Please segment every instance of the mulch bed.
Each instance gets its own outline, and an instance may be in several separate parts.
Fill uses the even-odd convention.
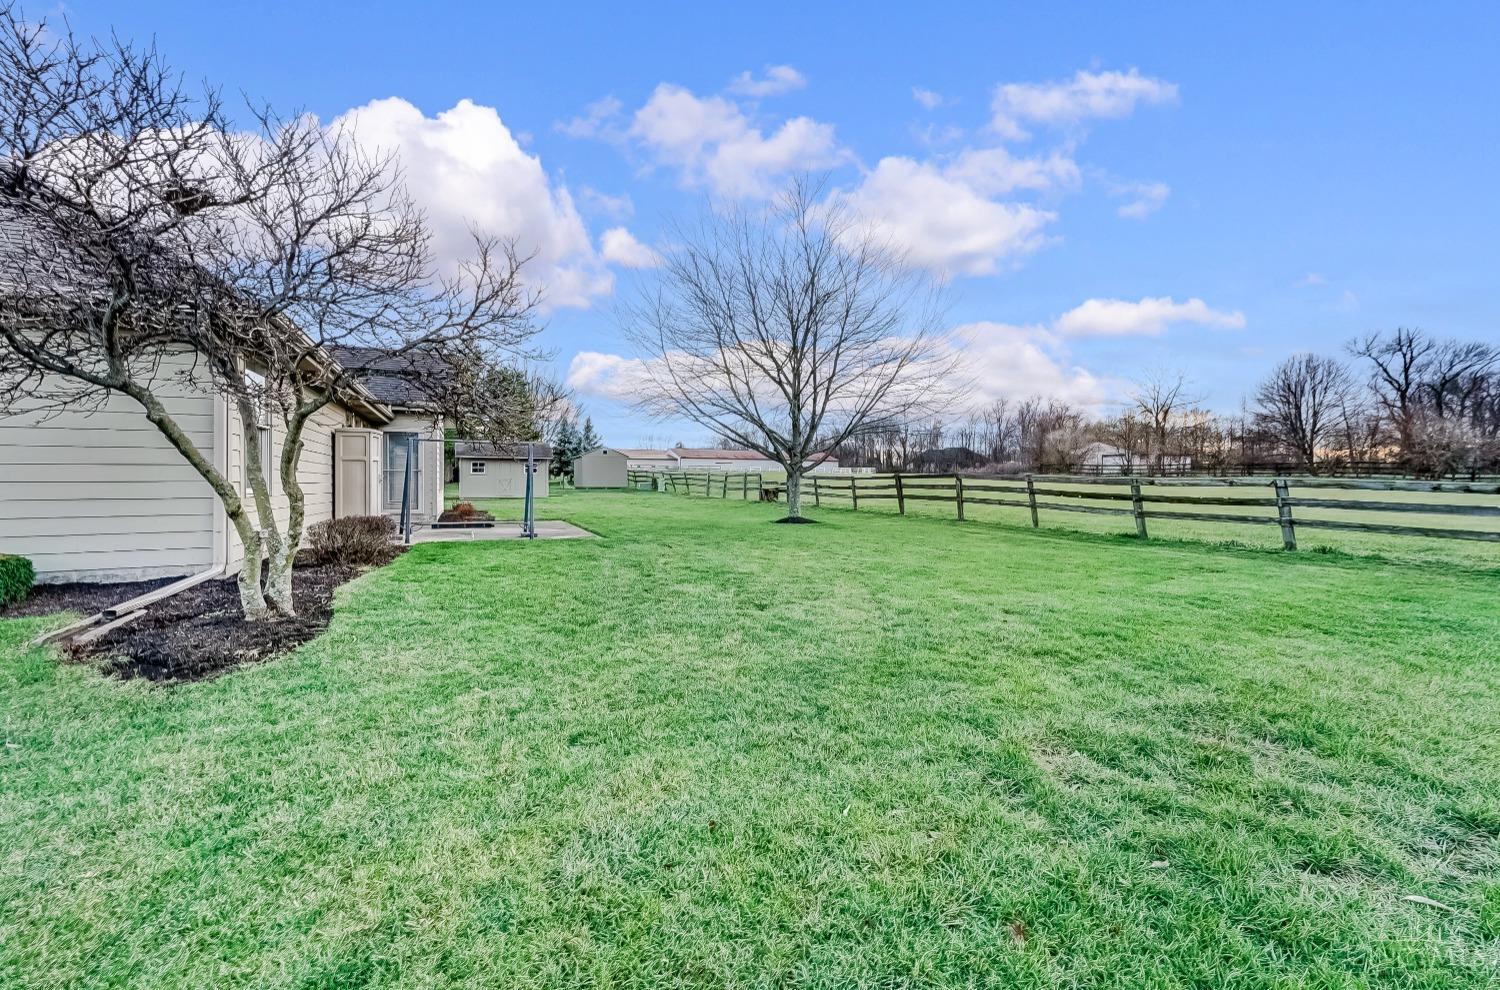
[[[156,682],[194,681],[210,678],[238,666],[268,660],[318,636],[328,625],[332,615],[334,589],[362,573],[364,568],[319,563],[299,564],[294,571],[293,594],[297,616],[253,623],[243,620],[235,579],[208,581],[147,607],[143,617],[71,652],[75,660],[97,662],[104,673],[124,679],[144,678]],[[89,615],[168,583],[170,579],[123,584],[39,586],[27,600],[0,612],[4,618],[69,610]],[[406,548],[393,547],[392,559]]]

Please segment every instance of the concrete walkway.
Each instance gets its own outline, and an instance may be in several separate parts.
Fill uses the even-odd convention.
[[[412,544],[443,542],[515,540],[523,539],[519,521],[497,520],[494,526],[489,528],[436,528],[426,527],[413,530]],[[594,538],[595,534],[567,522],[538,520],[535,524],[537,539],[571,539]]]

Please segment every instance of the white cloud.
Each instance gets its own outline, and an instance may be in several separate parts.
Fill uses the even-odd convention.
[[[1310,272],[1294,283],[1294,287],[1315,287],[1325,285],[1327,281],[1324,275],[1316,272]]]
[[[980,194],[991,196],[1007,194],[1019,190],[1044,191],[1077,187],[1081,179],[1080,169],[1072,159],[1056,151],[1046,157],[1018,158],[1003,148],[967,149],[955,157],[943,170],[948,178],[965,183]]]
[[[554,129],[568,136],[578,138],[609,138],[618,136],[618,121],[624,105],[617,97],[606,96],[586,106],[584,114],[557,123]]]
[[[565,382],[568,387],[581,393],[622,402],[634,402],[651,390],[652,379],[647,362],[641,359],[591,351],[576,353],[571,360]]]
[[[1161,208],[1165,204],[1171,193],[1170,185],[1160,182],[1128,183],[1115,187],[1114,194],[1118,196],[1129,197],[1129,201],[1119,207],[1117,213],[1121,218],[1143,220]]]
[[[678,168],[684,185],[708,188],[718,195],[730,197],[763,197],[773,194],[786,176],[798,172],[831,167],[847,159],[847,154],[838,147],[832,126],[802,116],[789,119],[768,135],[754,125],[735,102],[721,97],[699,97],[683,87],[662,83],[635,114],[628,133],[658,163]]]
[[[1007,139],[1023,139],[1029,136],[1023,124],[1064,125],[1078,123],[1087,119],[1114,119],[1128,116],[1138,104],[1156,104],[1175,101],[1179,92],[1175,84],[1140,75],[1136,69],[1125,72],[1108,71],[1099,73],[1078,71],[1071,80],[1046,83],[1013,83],[999,85],[993,94],[991,127]]]
[[[650,247],[636,239],[625,227],[616,227],[605,231],[600,240],[601,255],[607,262],[634,269],[642,269],[659,267],[663,260],[660,254]]]
[[[1082,405],[1102,405],[1124,393],[1125,384],[1072,363],[1055,336],[1042,327],[977,322],[953,328],[937,340],[937,358],[944,361],[957,356],[966,375],[974,380],[974,390],[965,403],[980,407],[1000,398],[1020,399],[1036,395],[1058,398]],[[565,384],[581,394],[632,404],[655,391],[653,371],[662,372],[658,359],[644,359],[585,350],[572,357]]]
[[[989,197],[1016,187],[1017,181],[1035,181],[997,163],[970,159],[962,167],[957,163],[949,169],[903,157],[883,158],[853,190],[835,192],[834,198],[847,206],[875,233],[903,252],[908,263],[945,275],[983,275],[995,272],[1004,263],[1035,251],[1045,243],[1043,231],[1056,215],[1028,204],[1002,202]]]
[[[924,108],[930,110],[937,109],[945,103],[944,97],[935,91],[919,87],[912,87],[912,93],[913,99]]]
[[[1000,398],[1021,399],[1035,395],[1063,399],[1079,405],[1099,405],[1109,402],[1123,392],[1123,383],[1072,363],[1054,335],[1041,328],[982,321],[957,327],[949,336],[950,346],[962,352],[964,371],[975,380],[974,403],[983,405]]]
[[[788,65],[767,65],[762,76],[758,78],[748,71],[743,72],[732,80],[728,86],[728,91],[743,96],[758,98],[780,95],[805,87],[806,79],[798,70]]]
[[[613,278],[593,250],[592,242],[566,187],[553,184],[538,157],[524,152],[494,109],[465,100],[431,118],[402,98],[378,100],[340,116],[331,126],[351,125],[356,141],[369,148],[397,152],[409,190],[428,217],[437,262],[448,272],[473,253],[472,229],[486,235],[514,238],[523,254],[535,254],[522,273],[528,281],[544,290],[545,305],[587,307],[593,298],[612,292]]]
[[[1158,335],[1172,325],[1187,324],[1227,329],[1242,329],[1246,322],[1243,313],[1218,311],[1210,308],[1202,299],[1195,298],[1179,303],[1168,297],[1146,297],[1137,302],[1114,299],[1090,299],[1059,317],[1054,324],[1055,331],[1070,336],[1107,336]]]

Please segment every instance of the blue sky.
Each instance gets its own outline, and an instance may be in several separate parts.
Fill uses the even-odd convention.
[[[1271,363],[1294,350],[1336,351],[1353,334],[1405,325],[1469,339],[1500,339],[1500,198],[1494,183],[1500,152],[1499,4],[1479,4],[700,4],[141,3],[70,2],[63,8],[79,32],[151,37],[184,73],[331,121],[358,108],[361,136],[399,146],[443,244],[457,244],[465,214],[540,251],[536,274],[552,300],[544,342],[610,443],[703,440],[701,429],[651,422],[630,410],[632,355],[614,327],[613,302],[646,278],[669,217],[693,215],[710,195],[755,199],[801,168],[830,169],[832,188],[877,221],[894,224],[913,260],[949,281],[951,322],[972,352],[982,398],[1052,391],[1107,410],[1129,379],[1151,369],[1184,369],[1209,405],[1231,411]]]

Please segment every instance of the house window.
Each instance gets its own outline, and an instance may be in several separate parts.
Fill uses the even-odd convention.
[[[474,475],[480,475],[485,473],[486,466],[486,462],[482,461],[470,461],[470,473]]]

